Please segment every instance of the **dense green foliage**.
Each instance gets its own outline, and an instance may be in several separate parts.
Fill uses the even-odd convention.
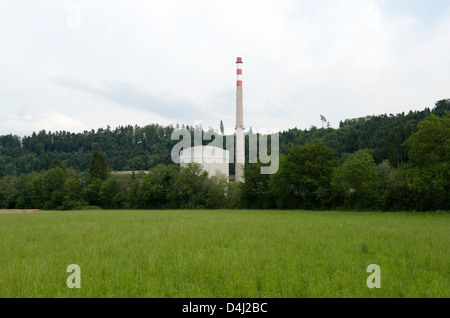
[[[410,174],[411,186],[414,190],[414,195],[415,201],[419,209],[437,209],[443,206],[449,206],[450,198],[450,117],[448,111],[446,116],[439,117],[433,114],[426,120],[419,123],[417,133],[413,134],[405,143],[410,159],[410,163],[411,169]]]
[[[306,209],[323,207],[328,201],[330,194],[330,180],[334,170],[340,164],[335,157],[334,150],[325,146],[319,139],[312,142],[301,146],[292,146],[287,157],[282,157],[279,172],[271,178],[270,186],[276,198],[276,203],[279,208],[302,208]]]
[[[265,298],[335,297],[448,298],[450,294],[448,271],[450,267],[449,239],[450,213],[396,213],[384,214],[367,212],[339,213],[325,211],[209,210],[119,211],[91,210],[82,211],[0,214],[0,297],[49,297],[156,298],[160,297]],[[81,270],[81,288],[67,289],[66,281],[70,274],[65,271],[69,264],[78,264]],[[381,269],[381,288],[369,289],[365,283],[369,275],[366,268],[371,264],[378,264]]]
[[[293,129],[280,133],[280,163],[278,173],[271,175],[261,174],[260,169],[263,164],[247,164],[244,172],[246,182],[241,184],[229,183],[226,177],[210,177],[195,164],[183,169],[171,163],[170,150],[178,141],[171,140],[172,127],[152,125],[141,128],[132,126],[73,134],[65,132],[53,133],[42,131],[29,137],[0,136],[0,207],[7,208],[73,209],[87,206],[99,206],[105,208],[139,208],[164,209],[187,208],[324,209],[329,208],[395,210],[450,210],[450,100],[438,101],[433,110],[386,116],[372,116],[341,122],[339,129],[312,127],[309,131]],[[110,171],[148,170],[148,173],[117,174]]]
[[[171,141],[171,133],[175,128],[171,126],[164,127],[157,124],[153,124],[144,127],[122,126],[113,130],[109,128],[73,133],[64,131],[52,132],[43,130],[30,136],[21,137],[10,135],[0,135],[0,177],[9,175],[16,176],[34,171],[48,170],[54,160],[59,159],[65,167],[81,171],[87,170],[93,153],[98,150],[104,153],[107,163],[112,171],[129,171],[146,170],[159,164],[168,164],[172,163],[170,155],[171,149],[178,141]],[[410,112],[406,114],[371,116],[354,119],[348,119],[340,123],[340,129],[327,128],[319,129],[313,126],[308,131],[295,128],[280,133],[280,151],[286,155],[292,146],[300,146],[315,139],[321,139],[327,147],[334,149],[337,157],[342,158],[349,154],[361,149],[372,149],[375,163],[380,163],[386,159],[395,167],[400,163],[408,161],[407,153],[402,145],[411,134],[417,130],[418,123],[426,119],[431,113],[441,116],[450,108],[450,100],[442,100],[437,102],[432,111],[428,108],[422,111]],[[193,131],[202,127],[192,127],[181,125]]]

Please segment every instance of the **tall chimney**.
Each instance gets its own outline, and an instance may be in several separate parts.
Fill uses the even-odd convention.
[[[236,149],[235,172],[235,181],[244,182],[244,177],[243,173],[245,164],[245,145],[244,136],[243,113],[243,104],[242,81],[242,58],[238,57],[236,62],[237,68],[236,96]]]

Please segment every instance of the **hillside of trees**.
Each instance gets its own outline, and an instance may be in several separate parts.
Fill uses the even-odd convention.
[[[94,205],[106,208],[222,208],[343,209],[403,210],[449,210],[450,130],[450,99],[438,101],[432,109],[398,114],[371,116],[341,121],[338,128],[289,129],[280,133],[280,169],[275,175],[262,175],[259,171],[261,164],[247,164],[245,171],[245,184],[228,183],[226,178],[210,178],[195,165],[183,169],[173,164],[170,155],[172,147],[179,141],[171,141],[171,134],[176,127],[154,124],[143,127],[131,126],[93,130],[80,133],[42,131],[23,137],[8,135],[0,136],[0,208],[17,208],[71,209]],[[111,171],[137,171],[148,170],[150,174],[119,175]],[[186,126],[192,133],[203,128]],[[230,165],[231,174],[234,167]]]

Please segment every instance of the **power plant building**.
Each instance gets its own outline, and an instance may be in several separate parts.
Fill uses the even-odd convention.
[[[181,167],[186,167],[189,163],[193,162],[201,164],[203,170],[207,171],[209,176],[224,174],[227,178],[229,175],[229,151],[221,148],[210,146],[197,146],[185,149],[180,152],[180,163]]]
[[[230,177],[230,179],[238,182],[244,182],[245,150],[244,128],[243,119],[243,100],[242,77],[242,58],[238,57],[236,62],[237,68],[236,93],[236,123],[235,132],[236,136],[235,151],[235,176],[229,176],[229,151],[221,148],[210,146],[197,146],[182,150],[180,153],[180,167],[186,167],[189,163],[194,162],[201,164],[203,170],[207,171],[210,176],[221,174],[223,174]]]

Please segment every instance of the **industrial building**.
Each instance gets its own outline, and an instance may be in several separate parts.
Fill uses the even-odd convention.
[[[221,148],[210,146],[197,146],[186,149],[183,149],[180,153],[180,163],[181,167],[186,167],[189,163],[193,162],[201,164],[203,170],[207,171],[209,176],[212,176],[222,174],[228,177],[229,173],[229,151]]]
[[[229,151],[217,147],[209,146],[198,146],[182,150],[180,154],[180,167],[186,167],[188,163],[195,162],[202,165],[202,169],[208,172],[210,176],[219,174],[224,174],[229,177],[229,180],[240,182],[244,182],[245,150],[244,128],[243,119],[243,97],[242,64],[242,58],[238,57],[236,62],[237,68],[236,91],[236,123],[235,132],[236,130],[235,159],[235,176],[229,176]]]

